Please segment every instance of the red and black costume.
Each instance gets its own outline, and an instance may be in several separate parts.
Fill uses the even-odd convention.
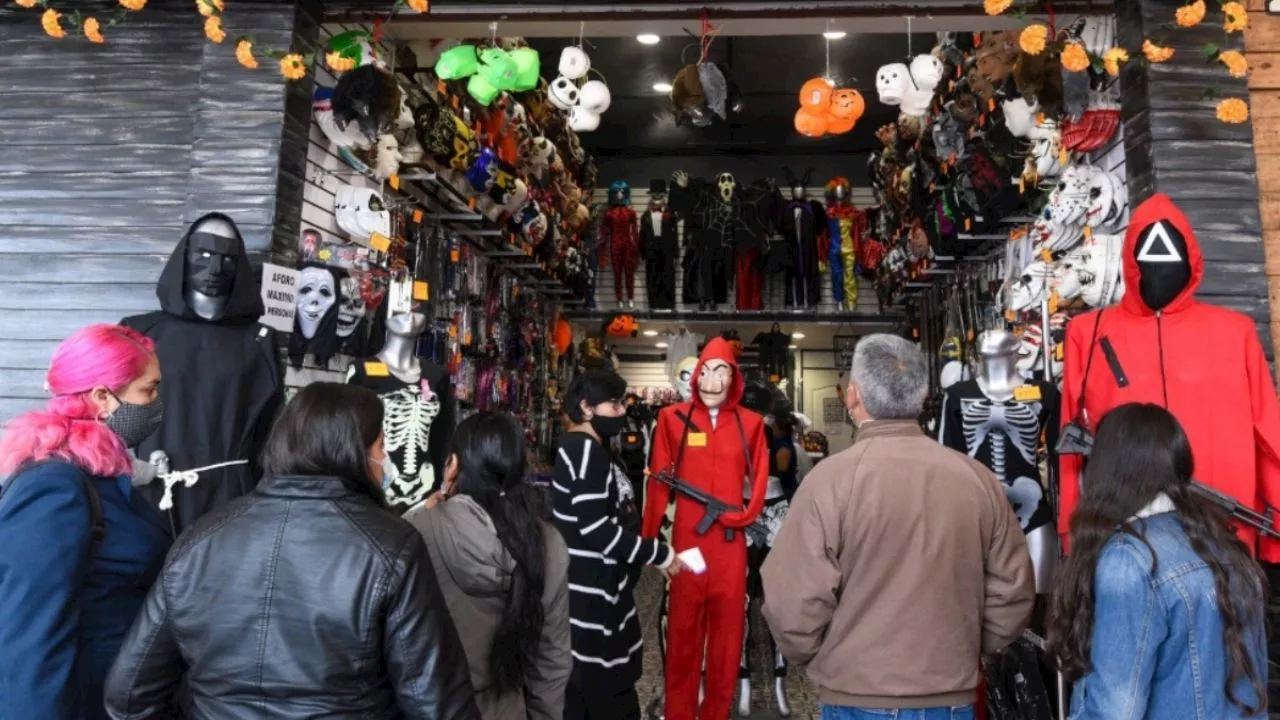
[[[739,530],[730,541],[725,536],[725,528],[742,529],[756,521],[765,501],[769,467],[769,454],[762,416],[738,406],[746,385],[727,340],[715,338],[706,344],[693,375],[696,384],[710,360],[721,360],[733,368],[733,380],[718,408],[709,408],[695,389],[693,400],[662,409],[653,439],[650,466],[652,472],[674,469],[676,477],[730,505],[740,507],[748,477],[751,485],[749,505],[740,512],[725,513],[705,535],[697,534],[696,527],[706,508],[684,495],[677,495],[672,540],[677,552],[699,547],[708,565],[705,574],[680,573],[671,581],[665,680],[666,717],[675,720],[723,720],[730,716],[743,640],[747,559],[745,534]],[[672,492],[667,485],[652,480],[647,491],[643,535],[648,538],[657,537]],[[706,654],[705,698],[699,710],[698,694],[704,650]]]
[[[1119,305],[1081,315],[1069,323],[1066,336],[1062,405],[1062,423],[1083,422],[1094,428],[1107,412],[1122,404],[1135,402],[1160,404],[1175,415],[1189,438],[1195,458],[1196,479],[1251,508],[1280,507],[1280,409],[1270,371],[1252,319],[1239,312],[1197,301],[1194,296],[1204,273],[1204,260],[1189,221],[1168,197],[1158,193],[1137,208],[1128,226],[1122,253],[1125,293]],[[1065,542],[1070,517],[1079,499],[1082,455],[1060,454],[1061,475],[1059,529]],[[1152,275],[1177,268],[1180,262],[1185,273],[1167,297],[1172,298],[1157,312],[1146,299],[1159,290],[1151,288]],[[1251,528],[1240,527],[1240,535],[1268,563],[1280,562],[1280,543],[1259,539]]]
[[[610,253],[614,275],[615,297],[620,304],[623,300],[634,300],[634,277],[639,264],[638,219],[635,212],[628,206],[619,205],[612,207],[606,212],[601,225],[601,241]]]

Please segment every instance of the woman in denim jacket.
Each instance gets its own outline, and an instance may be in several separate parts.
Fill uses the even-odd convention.
[[[1265,716],[1267,659],[1264,622],[1265,578],[1219,508],[1192,495],[1193,461],[1189,441],[1175,418],[1160,406],[1128,403],[1113,410],[1102,420],[1084,477],[1082,499],[1070,522],[1071,551],[1053,601],[1049,630],[1050,650],[1068,680],[1076,681],[1071,700],[1071,720],[1223,720]]]

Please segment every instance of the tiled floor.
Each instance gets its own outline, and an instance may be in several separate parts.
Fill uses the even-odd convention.
[[[645,641],[644,675],[638,687],[642,708],[647,712],[652,700],[660,689],[662,683],[661,662],[659,651],[657,618],[661,594],[661,576],[658,572],[646,569],[637,587],[636,598]],[[764,659],[768,657],[767,631],[757,605],[753,610],[753,640],[757,641],[755,676],[752,685],[752,720],[773,720],[780,717],[773,706],[771,667]],[[819,712],[815,690],[801,671],[793,668],[788,675],[788,697],[791,707],[793,720],[817,720]]]

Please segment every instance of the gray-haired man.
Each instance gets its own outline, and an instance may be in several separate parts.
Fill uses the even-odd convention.
[[[1034,599],[1032,566],[1020,528],[997,478],[977,461],[940,445],[921,431],[917,423],[928,389],[926,360],[913,343],[893,335],[869,335],[856,346],[845,403],[858,429],[854,446],[818,464],[801,485],[763,570],[764,614],[780,649],[792,661],[806,666],[832,719],[851,720],[883,716],[883,710],[896,710],[903,720],[970,720],[979,679],[979,655],[1000,650],[1019,636],[1029,622]]]

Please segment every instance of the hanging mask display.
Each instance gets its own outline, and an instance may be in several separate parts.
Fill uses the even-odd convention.
[[[392,127],[399,112],[401,92],[394,76],[389,72],[375,65],[364,65],[341,76],[335,89],[332,104],[335,119],[340,127],[345,128],[354,122],[366,138],[371,142],[386,129]]]
[[[434,66],[434,73],[442,80],[448,81],[459,80],[471,76],[478,70],[479,60],[475,45],[459,45],[441,53]]]
[[[360,336],[367,313],[367,306],[361,291],[359,279],[348,276],[341,279],[339,286],[339,296],[336,335],[345,340]]]
[[[1038,104],[1028,102],[1024,97],[1017,97],[1012,99],[1003,101],[1001,105],[1006,127],[1013,136],[1019,138],[1029,138],[1035,123],[1035,117],[1039,109]]]
[[[575,107],[570,110],[569,123],[570,129],[577,133],[591,132],[599,128],[601,117],[597,114],[589,111],[582,107]]]
[[[590,80],[579,89],[579,103],[581,108],[597,116],[601,115],[607,111],[611,104],[611,92],[604,82],[597,80]]]
[[[1100,308],[1119,302],[1125,291],[1122,269],[1122,251],[1124,240],[1124,234],[1095,234],[1090,242],[1083,247],[1081,255],[1082,265],[1079,271],[1081,287],[1080,298],[1091,307]]]
[[[563,111],[569,111],[578,105],[579,97],[579,88],[572,80],[564,76],[559,76],[548,87],[547,96],[553,106]]]
[[[398,173],[403,156],[400,152],[399,143],[394,135],[385,134],[378,137],[375,163],[373,169],[374,177],[379,180],[385,180]]]
[[[1042,301],[1047,298],[1047,283],[1052,274],[1050,267],[1042,261],[1036,261],[1024,268],[1020,277],[1012,283],[1007,292],[1006,308],[1016,313],[1038,309]]]
[[[570,80],[577,80],[583,78],[589,72],[591,65],[589,57],[581,48],[573,46],[563,48],[558,65],[559,74]]]
[[[1061,172],[1059,179],[1052,192],[1045,210],[1046,218],[1055,226],[1080,226],[1084,224],[1090,201],[1090,186],[1095,176],[1101,172],[1092,166],[1070,166]]]
[[[1105,228],[1116,227],[1124,222],[1127,212],[1127,185],[1124,180],[1109,172],[1099,170],[1091,177],[1089,189],[1089,204],[1084,223],[1093,228]]]
[[[1061,170],[1060,157],[1062,148],[1061,143],[1061,138],[1057,122],[1052,119],[1046,119],[1032,127],[1030,134],[1032,146],[1026,162],[1028,169],[1033,170],[1035,175],[1040,179],[1055,178]]]
[[[876,86],[879,99],[882,104],[893,106],[900,105],[913,83],[908,67],[902,63],[892,63],[880,67],[876,76]]]
[[[373,234],[378,233],[389,238],[391,234],[391,218],[381,194],[371,188],[344,186],[335,195],[334,217],[339,229],[360,244],[367,245]]]
[[[305,355],[312,354],[319,365],[326,366],[329,359],[338,352],[343,340],[337,333],[339,322],[342,282],[347,276],[346,271],[317,263],[304,263],[299,270],[295,327],[288,345],[288,356],[293,367],[300,368]]]
[[[332,145],[337,148],[345,148],[366,149],[371,146],[370,140],[363,135],[357,126],[351,125],[341,128],[334,116],[332,102],[334,92],[333,88],[317,87],[313,97],[313,115],[316,124]]]

